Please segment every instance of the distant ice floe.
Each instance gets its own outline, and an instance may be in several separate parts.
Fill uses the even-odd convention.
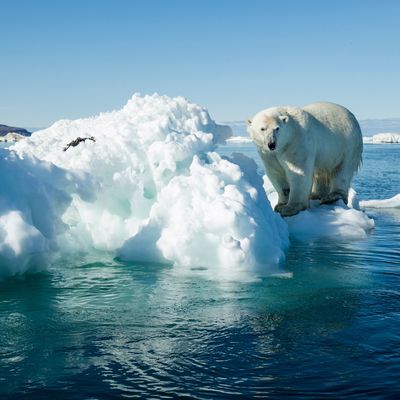
[[[227,143],[234,144],[243,144],[252,143],[252,140],[249,138],[251,137],[239,136],[233,136],[227,139]]]
[[[400,134],[394,133],[383,133],[372,136],[363,136],[363,143],[368,144],[372,144],[395,143],[400,143]],[[252,143],[252,141],[249,137],[243,136],[234,136],[227,139],[227,143],[232,144],[245,144]]]
[[[380,144],[391,143],[393,144],[400,143],[400,134],[398,133],[381,133],[368,137],[363,137],[364,144],[365,143]]]
[[[360,206],[362,209],[373,208],[400,208],[400,193],[389,199],[377,200],[368,200],[360,201]]]

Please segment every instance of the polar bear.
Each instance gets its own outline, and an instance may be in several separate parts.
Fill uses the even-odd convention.
[[[252,119],[247,121],[249,135],[255,143],[264,165],[266,174],[277,191],[279,198],[275,210],[283,216],[292,216],[305,209],[309,206],[309,199],[319,199],[321,203],[332,203],[341,199],[347,204],[349,187],[352,179],[362,161],[363,142],[360,127],[354,115],[344,107],[334,103],[322,102],[308,105],[302,108],[296,107],[274,107],[258,112]]]

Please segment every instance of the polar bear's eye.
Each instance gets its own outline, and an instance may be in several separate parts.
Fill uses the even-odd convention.
[[[262,126],[261,131],[265,131],[267,129],[263,127]]]
[[[275,131],[279,131],[279,127],[278,125],[275,129]]]

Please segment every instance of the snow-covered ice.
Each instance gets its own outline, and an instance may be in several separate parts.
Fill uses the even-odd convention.
[[[321,205],[318,200],[311,201],[309,209],[305,210],[294,216],[285,218],[291,236],[300,240],[306,240],[320,238],[328,238],[332,240],[338,241],[357,240],[366,238],[367,234],[374,228],[374,220],[370,218],[361,209],[355,191],[350,188],[349,195],[349,201],[347,205],[342,201],[327,205]],[[264,178],[264,188],[273,207],[277,204],[278,196],[271,183],[265,175]]]

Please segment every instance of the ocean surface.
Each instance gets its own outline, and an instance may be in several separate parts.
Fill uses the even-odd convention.
[[[0,399],[61,399],[190,398],[203,399],[238,398],[305,399],[309,398],[394,399],[400,396],[400,209],[366,211],[375,221],[375,229],[366,240],[344,243],[323,239],[305,242],[292,240],[284,267],[293,277],[268,277],[252,283],[208,281],[195,274],[180,276],[166,265],[123,263],[102,254],[94,254],[83,259],[56,261],[47,272],[0,281]],[[364,165],[353,183],[360,199],[384,199],[400,193],[400,145],[364,145]],[[220,153],[242,152],[258,160],[258,156],[252,144],[223,146]]]

